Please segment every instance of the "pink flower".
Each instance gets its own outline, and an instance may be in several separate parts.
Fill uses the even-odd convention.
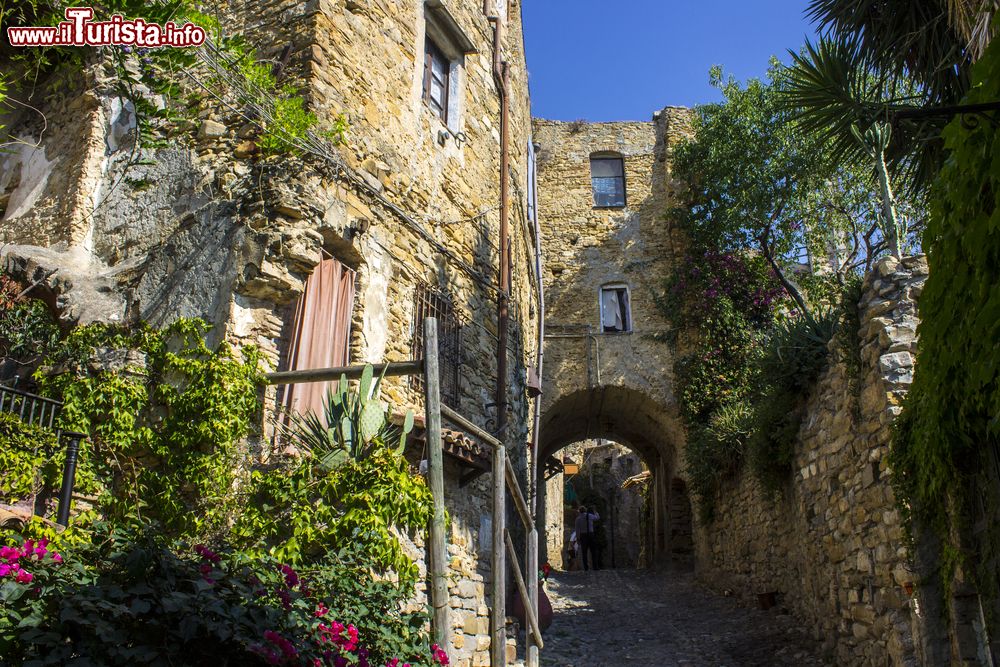
[[[61,563],[63,559],[62,558],[60,554],[55,552],[50,552],[51,554],[52,560],[57,563]]]
[[[433,659],[438,665],[447,666],[449,663],[449,659],[447,653],[436,644],[432,644],[431,649]]]
[[[320,618],[326,615],[330,611],[323,602],[320,602],[317,607],[314,613],[314,617]]]
[[[24,570],[20,570],[17,574],[15,579],[17,583],[23,584],[27,584],[31,582],[33,578],[32,574]]]
[[[0,577],[6,577],[12,570],[12,566],[8,564],[4,563],[0,565]]]
[[[5,546],[0,548],[0,559],[3,559],[9,562],[13,562],[19,559],[23,554],[20,550],[15,547]]]

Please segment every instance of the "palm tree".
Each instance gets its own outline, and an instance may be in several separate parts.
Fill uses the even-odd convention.
[[[944,156],[939,133],[949,118],[894,119],[898,112],[957,104],[969,89],[969,69],[993,36],[992,19],[1000,5],[1000,0],[812,0],[805,13],[819,26],[821,36],[816,44],[808,43],[801,53],[793,53],[785,95],[788,104],[797,109],[802,128],[831,140],[836,157],[845,160],[864,160],[869,149],[855,139],[853,128],[864,134],[876,123],[896,122],[884,157],[893,174],[901,178],[910,192],[922,191],[941,167]]]

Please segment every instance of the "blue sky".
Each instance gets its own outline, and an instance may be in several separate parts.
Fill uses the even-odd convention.
[[[719,99],[717,91],[708,84],[708,69],[717,63],[739,79],[765,74],[771,54],[787,61],[787,48],[797,49],[814,30],[802,14],[809,0],[524,0],[523,15],[533,115],[556,120],[649,120],[653,111],[668,105],[690,106]]]

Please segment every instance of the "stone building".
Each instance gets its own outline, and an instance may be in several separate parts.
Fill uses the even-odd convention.
[[[342,114],[349,124],[345,143],[293,156],[263,159],[256,145],[257,119],[240,104],[237,90],[201,90],[192,80],[180,79],[198,98],[191,118],[167,126],[151,124],[156,136],[138,136],[150,126],[136,123],[136,102],[119,95],[109,49],[97,55],[67,93],[35,95],[33,104],[2,120],[17,147],[0,156],[0,256],[4,270],[44,291],[66,323],[147,321],[159,326],[181,317],[202,317],[213,325],[215,338],[260,345],[274,369],[404,360],[420,354],[420,318],[435,314],[443,324],[444,400],[489,430],[504,429],[518,465],[523,466],[531,409],[525,385],[537,348],[537,297],[530,114],[519,2],[515,0],[280,0],[263,3],[225,2],[220,8],[224,30],[240,33],[301,92],[324,128]],[[455,665],[486,665],[489,645],[487,588],[491,511],[488,477],[474,477],[484,464],[467,437],[453,436],[446,471],[452,577],[451,654]],[[508,149],[510,288],[505,414],[497,414],[498,300],[502,262],[500,249],[502,145]],[[420,387],[406,379],[387,382],[387,398],[396,408],[422,412]],[[295,392],[269,389],[266,407],[295,401]],[[308,329],[321,307],[332,307],[332,325]],[[331,336],[333,350],[310,351],[310,336]],[[155,108],[165,101],[146,89],[136,93]],[[271,437],[265,424],[259,452],[266,457]],[[505,75],[495,77],[494,51]],[[503,127],[502,104],[508,105],[509,122]],[[507,95],[498,94],[501,79],[507,79]]]
[[[675,257],[679,257],[682,241],[667,215],[677,185],[671,174],[670,149],[689,133],[690,111],[669,106],[655,114],[652,121],[599,123],[534,120],[534,138],[538,145],[539,212],[546,254],[545,268],[546,306],[544,385],[540,455],[547,462],[567,445],[595,438],[611,439],[634,450],[653,474],[651,560],[661,562],[669,559],[674,541],[690,534],[690,513],[675,512],[671,522],[671,508],[689,504],[680,471],[684,438],[672,385],[672,350],[664,341],[670,327],[658,303]],[[547,499],[561,500],[564,479],[557,473],[539,493],[539,515],[545,516]]]

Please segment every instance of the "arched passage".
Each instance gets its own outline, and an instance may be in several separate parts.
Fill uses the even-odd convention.
[[[650,564],[663,564],[668,561],[672,547],[672,536],[691,533],[689,526],[671,526],[686,515],[679,510],[687,501],[685,487],[673,484],[678,472],[678,447],[682,440],[673,410],[652,399],[645,392],[622,386],[598,386],[566,393],[549,401],[543,411],[539,451],[542,462],[559,465],[562,460],[554,455],[568,445],[586,440],[604,439],[622,444],[636,453],[651,473],[650,506],[648,536],[649,560]],[[544,518],[550,503],[563,501],[556,496],[552,486],[541,483],[538,489],[538,517]],[[540,520],[540,556],[548,561],[545,520]]]

